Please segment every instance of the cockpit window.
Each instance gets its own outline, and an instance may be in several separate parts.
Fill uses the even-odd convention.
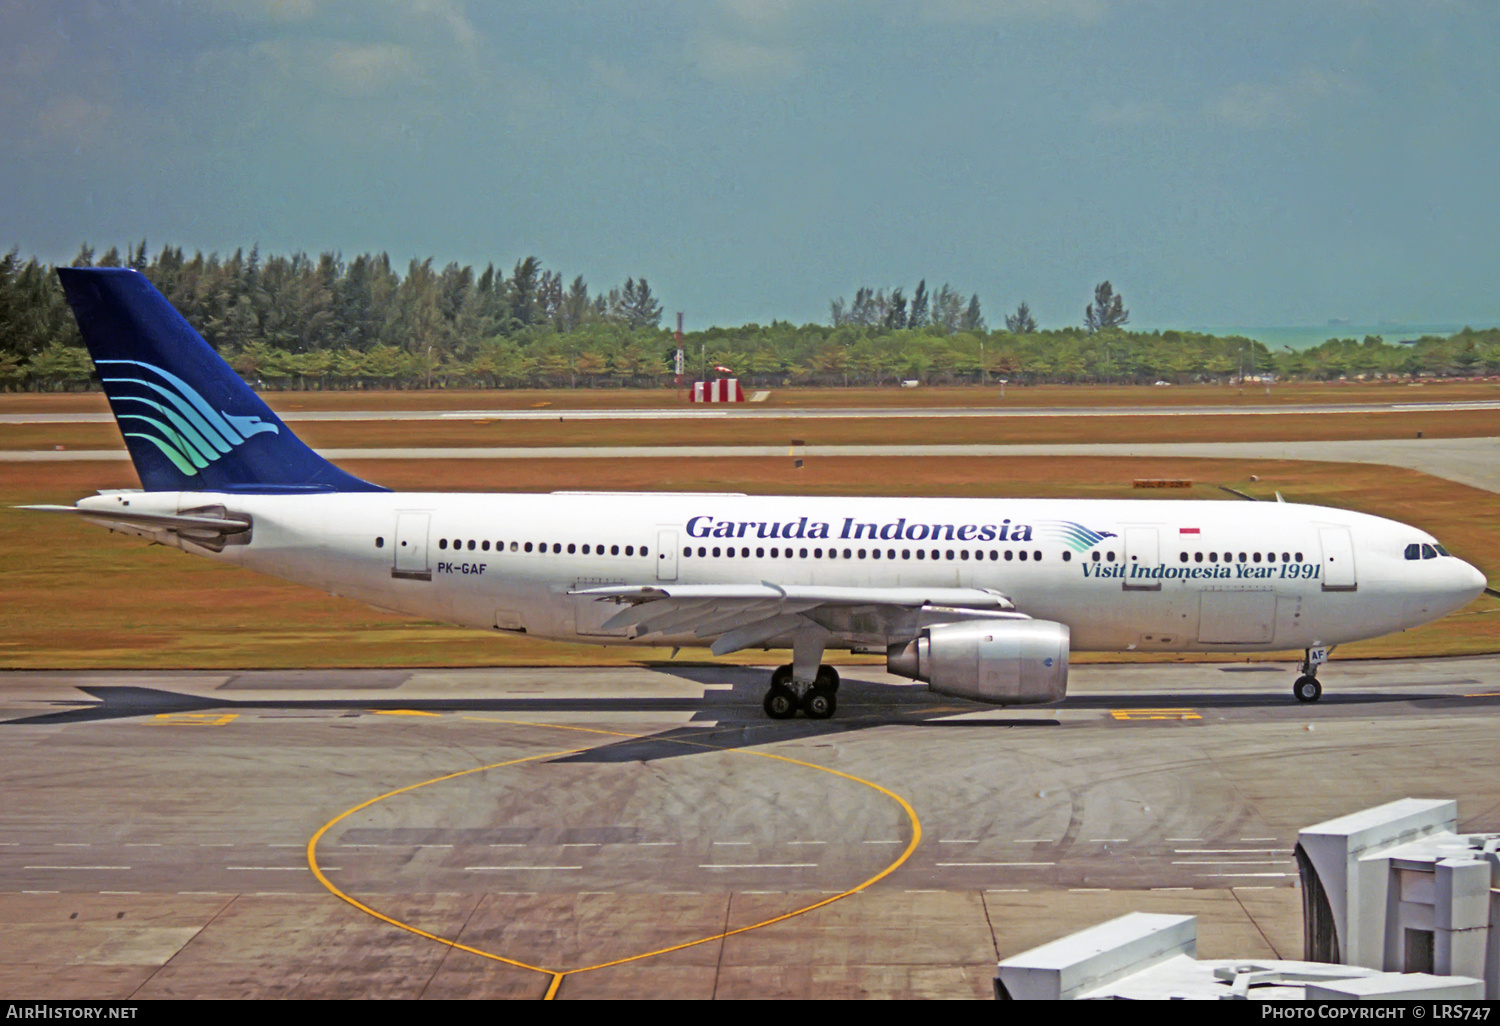
[[[1421,554],[1423,559],[1432,559],[1437,558],[1437,551],[1431,544],[1421,544]]]
[[[1421,558],[1420,551],[1421,547],[1419,543],[1413,543],[1406,546],[1404,556],[1406,560],[1417,560]]]
[[[1434,546],[1439,555],[1447,557],[1452,555],[1440,544],[1435,543]]]

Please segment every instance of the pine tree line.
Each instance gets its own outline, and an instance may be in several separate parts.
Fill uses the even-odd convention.
[[[247,381],[270,388],[669,387],[676,342],[660,325],[663,308],[643,276],[599,293],[527,256],[509,271],[414,260],[399,274],[386,254],[262,256],[256,248],[223,258],[167,246],[149,258],[145,242],[98,257],[84,245],[74,265],[130,266],[142,271]],[[1129,312],[1107,281],[1098,286],[1082,326],[1041,331],[1024,301],[1001,330],[988,330],[977,293],[966,297],[947,283],[930,293],[924,280],[913,290],[860,287],[849,304],[841,298],[830,303],[832,325],[752,324],[693,332],[684,339],[690,367],[727,365],[750,387],[984,382],[1001,376],[1017,383],[1228,380],[1240,375],[1271,372],[1281,377],[1500,374],[1500,330],[1470,331],[1393,346],[1379,337],[1331,339],[1313,350],[1272,352],[1248,338],[1191,332],[1130,332],[1123,327]],[[0,257],[0,390],[49,390],[90,388],[92,369],[52,267],[12,250]]]

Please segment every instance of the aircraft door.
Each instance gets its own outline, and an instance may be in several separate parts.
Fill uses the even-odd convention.
[[[660,530],[658,534],[657,551],[658,556],[657,567],[657,579],[661,581],[676,581],[678,576],[678,533],[674,530]]]
[[[1323,591],[1357,591],[1357,581],[1355,557],[1349,528],[1340,527],[1326,527],[1319,530],[1322,552],[1321,578]]]
[[[430,520],[430,513],[399,512],[397,516],[397,521],[394,539],[394,562],[391,575],[395,578],[431,581],[431,570],[428,561],[428,539]]]
[[[1124,531],[1124,559],[1126,576],[1122,582],[1123,590],[1161,591],[1161,577],[1148,576],[1160,570],[1160,554],[1157,528],[1151,527],[1127,527]]]

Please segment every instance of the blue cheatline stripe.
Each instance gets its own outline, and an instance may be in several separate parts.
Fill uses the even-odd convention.
[[[143,404],[156,410],[168,419],[177,430],[179,438],[191,444],[193,450],[197,451],[207,462],[214,462],[221,456],[212,445],[198,434],[187,421],[172,410],[148,399],[134,396],[120,396],[119,401],[124,402],[128,401]]]
[[[141,421],[158,429],[161,433],[159,440],[175,449],[182,458],[200,469],[208,466],[209,462],[201,457],[196,450],[185,443],[170,426],[144,415],[119,415],[118,420],[127,419]]]
[[[204,400],[200,394],[184,381],[164,369],[141,361],[129,360],[100,360],[99,364],[127,364],[141,367],[154,372],[179,389],[183,397],[193,404],[231,444],[238,444],[245,441],[220,413],[216,411]]]
[[[194,424],[198,432],[216,449],[225,454],[231,451],[230,447],[208,423],[195,408],[175,393],[152,382],[140,379],[122,378],[102,378],[104,384],[119,383],[138,384],[151,389],[170,400],[177,409]]]
[[[152,435],[126,432],[123,437],[130,438],[138,438],[150,442],[159,448],[178,469],[183,474],[190,477],[195,476],[197,472],[191,464],[185,460],[183,456],[173,448],[159,439]]]

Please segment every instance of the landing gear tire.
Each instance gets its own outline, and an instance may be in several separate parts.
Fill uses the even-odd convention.
[[[831,693],[837,694],[840,682],[838,672],[831,666],[825,664],[820,666],[815,679],[814,687],[826,689]]]
[[[825,687],[820,684],[809,690],[802,699],[802,707],[806,716],[811,719],[830,719],[836,711],[836,695],[834,690]]]
[[[1322,686],[1314,675],[1303,675],[1298,678],[1294,684],[1293,693],[1299,702],[1308,703],[1318,702],[1322,693]]]
[[[793,667],[789,664],[785,664],[775,669],[771,675],[771,684],[772,688],[781,687],[785,688],[789,686],[793,678]]]
[[[782,684],[773,683],[763,702],[764,711],[770,718],[781,720],[792,718],[796,714],[799,702],[796,695],[791,689]]]

